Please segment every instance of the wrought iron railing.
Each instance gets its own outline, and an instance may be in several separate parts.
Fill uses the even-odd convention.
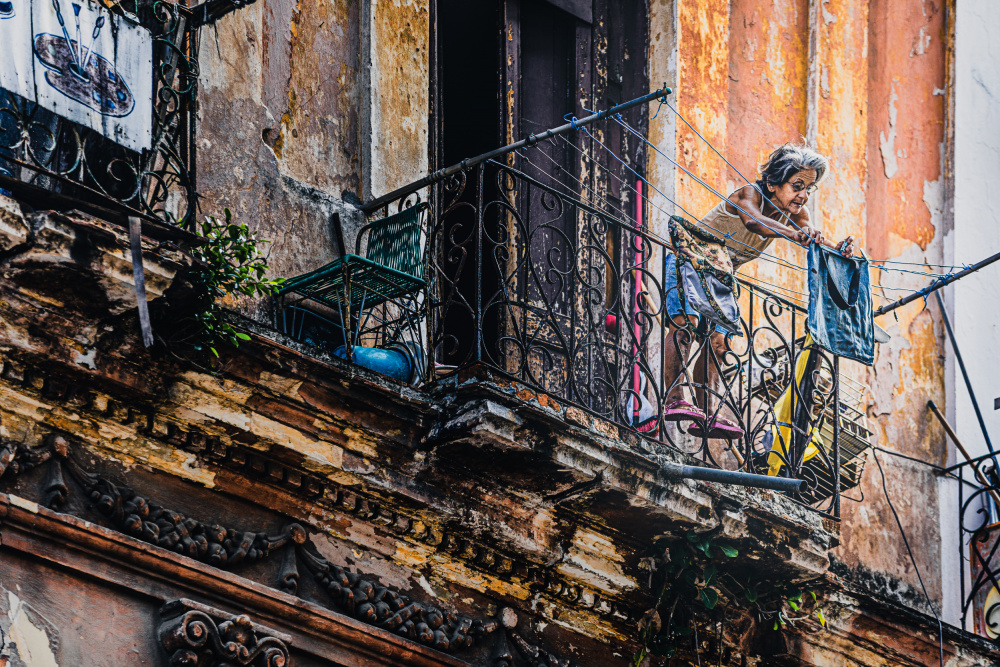
[[[149,31],[152,39],[152,147],[138,152],[114,142],[98,132],[56,115],[38,104],[8,91],[0,90],[0,189],[23,191],[26,195],[43,191],[52,192],[70,201],[77,200],[114,212],[171,222],[186,222],[195,214],[197,203],[195,184],[195,139],[198,66],[197,49],[197,28],[248,2],[244,0],[211,0],[194,8],[160,0],[120,0],[103,4],[105,13]],[[66,39],[55,46],[68,52],[77,44]]]
[[[943,472],[955,474],[958,480],[960,571],[961,593],[961,627],[1000,642],[1000,465],[1000,454],[987,454],[952,466]]]
[[[426,234],[428,288],[423,303],[426,320],[422,342],[429,360],[426,380],[433,381],[456,375],[502,378],[648,436],[655,442],[685,450],[713,466],[806,479],[810,488],[798,498],[838,517],[841,489],[857,484],[870,434],[864,419],[860,385],[842,381],[837,358],[806,342],[806,310],[791,301],[752,285],[741,286],[742,331],[713,344],[699,330],[669,326],[664,308],[664,255],[671,250],[665,240],[622,219],[614,210],[597,207],[502,163],[489,161],[429,188],[434,210]],[[664,419],[663,409],[678,393],[705,410],[709,418],[725,417],[743,431],[742,437],[723,441],[704,428],[694,437],[690,425]],[[383,216],[415,203],[419,194],[412,193],[369,213]],[[670,354],[689,348],[679,373],[664,378]]]

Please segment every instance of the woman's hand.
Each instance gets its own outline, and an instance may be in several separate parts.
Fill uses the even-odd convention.
[[[808,233],[815,230],[807,230],[803,228],[797,229],[793,228],[789,228],[791,233],[788,236],[789,239],[803,246],[808,246],[815,238]]]
[[[807,224],[803,224],[799,227],[801,232],[809,240],[821,244],[825,243],[823,233],[813,228]]]
[[[855,238],[853,235],[847,237],[837,246],[837,250],[839,250],[844,257],[852,257],[854,254],[854,248]]]

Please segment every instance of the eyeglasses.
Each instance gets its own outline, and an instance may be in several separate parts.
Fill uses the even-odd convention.
[[[792,188],[796,193],[801,192],[804,190],[807,194],[811,194],[815,192],[818,186],[816,183],[806,186],[801,182],[796,181],[796,182],[791,183]]]

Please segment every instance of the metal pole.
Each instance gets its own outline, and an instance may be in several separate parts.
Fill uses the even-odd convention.
[[[542,141],[588,125],[638,105],[657,99],[663,99],[673,91],[665,85],[663,88],[626,102],[607,110],[598,112],[579,120],[575,119],[561,126],[547,130],[538,134],[532,134],[522,140],[465,160],[427,175],[418,180],[371,201],[361,207],[364,212],[368,213],[390,202],[417,191],[430,184],[444,179],[460,171],[470,169],[485,161],[499,157],[523,147],[531,147]]]
[[[995,453],[969,377],[964,362],[963,358],[958,347],[944,303],[940,293],[936,293],[943,321],[959,366],[985,441],[990,454]],[[998,465],[997,459],[993,458],[994,466],[996,466],[996,471],[1000,474],[1000,465]],[[1000,257],[999,253],[996,257]]]
[[[969,453],[960,440],[957,434],[932,400],[928,400],[927,406],[937,418],[946,432],[968,463],[972,465],[973,472],[977,480],[987,489],[995,504],[996,508],[1000,508],[1000,496],[998,496],[996,489],[992,489],[993,485],[973,463],[973,460]]]
[[[747,473],[739,471],[731,471],[695,466],[685,466],[674,464],[665,464],[662,468],[662,475],[668,479],[692,479],[757,488],[768,489],[793,493],[804,493],[808,487],[805,480],[774,476]]]
[[[873,318],[896,309],[913,301],[919,298],[925,297],[931,293],[988,265],[1000,260],[1000,253],[997,253],[964,270],[957,273],[952,276],[938,280],[928,287],[912,294],[897,301],[886,305],[874,311]]]
[[[833,359],[834,393],[833,418],[834,422],[833,427],[832,459],[834,491],[833,515],[840,519],[841,503],[841,465],[840,436],[841,432],[840,395],[839,356],[834,354]]]

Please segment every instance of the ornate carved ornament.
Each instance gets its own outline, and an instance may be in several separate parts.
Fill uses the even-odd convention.
[[[178,612],[183,612],[164,621],[159,630],[160,641],[172,667],[291,667],[287,640],[266,634],[265,630],[255,625],[247,615],[227,615],[184,599],[164,606],[164,616],[172,616]]]
[[[291,523],[278,535],[272,536],[262,533],[243,531],[195,520],[178,512],[151,502],[128,487],[118,485],[83,468],[69,453],[70,443],[60,435],[48,437],[47,446],[32,449],[9,441],[0,441],[0,478],[7,470],[14,474],[52,460],[43,489],[44,504],[57,510],[65,504],[69,491],[62,474],[64,466],[82,489],[96,511],[105,517],[113,528],[138,539],[220,568],[262,560],[291,541],[305,542],[306,532],[299,524]]]
[[[472,647],[483,637],[494,632],[499,626],[498,621],[476,619],[412,600],[407,596],[380,584],[376,578],[362,575],[330,562],[319,553],[299,524],[291,523],[277,536],[238,530],[196,520],[152,502],[128,487],[117,484],[83,468],[70,453],[70,442],[61,435],[49,437],[45,445],[35,448],[0,440],[0,478],[6,473],[17,473],[48,462],[49,467],[42,489],[45,504],[56,510],[67,501],[69,490],[63,478],[64,467],[92,502],[91,507],[101,514],[114,529],[138,539],[220,568],[229,568],[267,558],[280,550],[285,550],[277,588],[293,595],[297,593],[300,561],[329,596],[333,610],[442,651],[453,652]],[[195,650],[177,648],[181,653],[172,664],[203,667],[218,663],[208,662]],[[184,624],[184,636],[213,636],[210,626],[194,624],[189,633]],[[221,662],[217,664],[258,665],[254,662]],[[283,663],[265,662],[260,665],[276,666]],[[238,625],[225,627],[236,633]],[[191,616],[201,624],[204,618]]]

